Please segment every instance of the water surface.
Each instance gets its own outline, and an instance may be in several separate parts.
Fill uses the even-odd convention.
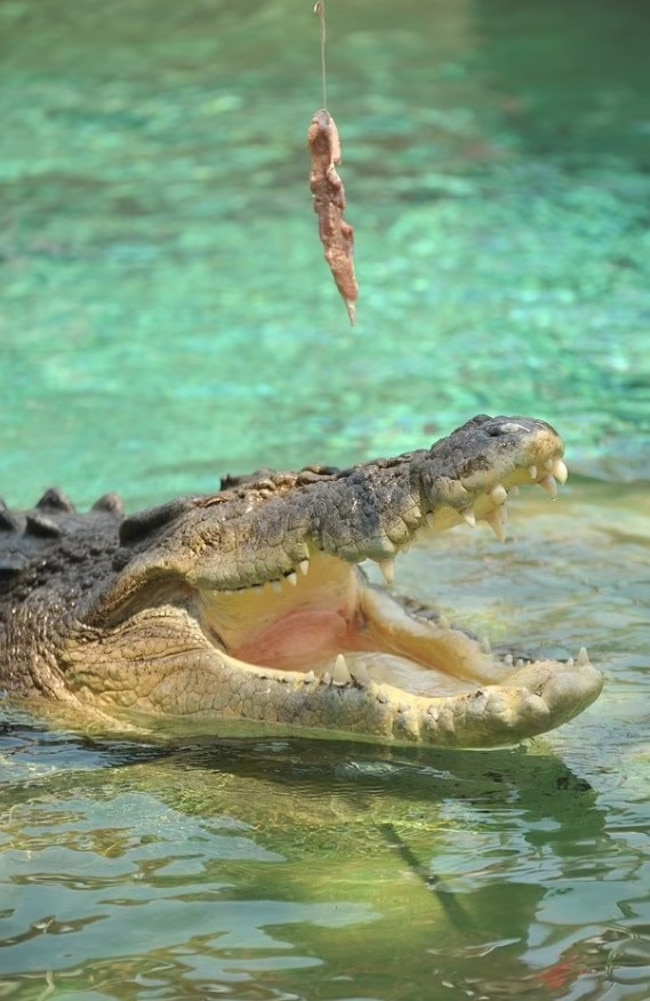
[[[527,413],[550,420],[565,436],[573,478],[557,503],[521,494],[506,545],[469,530],[402,558],[399,589],[440,604],[498,644],[507,638],[522,650],[570,657],[585,643],[608,677],[605,693],[584,717],[524,749],[452,754],[216,732],[214,737],[116,739],[7,702],[0,730],[0,996],[24,1000],[205,998],[400,1001],[521,998],[644,1001],[650,996],[649,734],[650,354],[646,349],[650,310],[650,78],[647,71],[648,9],[642,0],[428,0],[329,1],[329,104],[342,132],[350,219],[357,231],[358,326],[351,330],[322,258],[307,188],[306,128],[321,96],[318,32],[311,3],[283,0],[90,0],[0,3],[0,107],[4,139],[0,173],[1,492],[12,505],[27,505],[56,481],[83,506],[107,490],[120,490],[131,508],[214,487],[223,473],[320,461],[344,464],[427,444],[477,412]]]

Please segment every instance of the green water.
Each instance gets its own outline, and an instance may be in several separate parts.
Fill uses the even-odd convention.
[[[402,558],[399,588],[441,604],[493,639],[566,657],[585,643],[608,677],[604,695],[584,717],[525,749],[453,755],[258,737],[129,742],[75,733],[42,715],[7,704],[0,723],[0,998],[151,1001],[219,996],[245,1001],[394,1001],[530,999],[645,1001],[650,997],[650,621],[650,215],[650,81],[647,46],[650,12],[644,0],[373,0],[328,0],[329,105],[342,131],[350,219],[357,233],[358,326],[351,330],[322,258],[307,186],[306,128],[321,99],[318,31],[310,0],[45,0],[0,2],[0,442],[0,491],[12,505],[27,505],[56,481],[83,506],[107,490],[120,490],[131,507],[214,487],[222,473],[319,461],[344,464],[425,444],[478,411],[528,413],[548,419],[565,435],[573,477],[557,504],[524,495],[514,504],[511,538],[501,547],[479,529]]]

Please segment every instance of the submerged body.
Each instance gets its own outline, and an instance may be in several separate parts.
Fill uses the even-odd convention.
[[[0,683],[19,692],[37,692],[112,716],[136,713],[215,721],[228,716],[330,736],[337,732],[379,740],[471,747],[512,743],[560,725],[591,703],[601,691],[602,679],[582,651],[576,662],[518,661],[489,654],[478,640],[429,611],[368,584],[358,564],[373,559],[392,583],[395,556],[419,537],[482,518],[503,535],[503,509],[509,491],[520,484],[541,483],[551,494],[566,477],[561,439],[548,424],[534,419],[478,416],[427,450],[341,470],[313,466],[296,473],[265,473],[226,481],[220,494],[186,498],[125,518],[118,498],[109,494],[85,514],[78,514],[62,492],[50,490],[33,510],[19,515],[0,507]]]

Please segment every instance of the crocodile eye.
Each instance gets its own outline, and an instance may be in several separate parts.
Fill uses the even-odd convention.
[[[522,432],[527,433],[532,429],[523,424],[512,421],[496,423],[488,429],[488,434],[491,436],[498,436],[508,434],[516,434]]]

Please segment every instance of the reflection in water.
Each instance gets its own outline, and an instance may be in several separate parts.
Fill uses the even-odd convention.
[[[4,884],[3,968],[8,989],[22,997],[37,996],[49,981],[59,993],[94,990],[109,996],[197,996],[223,992],[238,998],[291,996],[422,998],[423,984],[445,985],[450,997],[555,997],[578,981],[603,988],[612,964],[630,979],[641,957],[635,920],[649,873],[640,846],[607,829],[607,817],[593,789],[553,755],[518,750],[477,754],[370,751],[367,747],[265,739],[163,751],[156,761],[112,764],[115,748],[105,747],[106,767],[64,770],[15,783],[5,816],[3,849],[12,877]],[[626,913],[613,924],[610,919],[613,900]],[[23,755],[32,756],[24,734]]]
[[[108,988],[117,975],[150,987],[167,985],[185,994],[229,984],[239,998],[235,984],[255,982],[270,998],[276,976],[308,998],[319,983],[326,997],[345,997],[359,988],[416,999],[429,978],[477,978],[505,986],[523,977],[533,988],[539,979],[524,959],[532,927],[544,936],[544,913],[554,895],[589,873],[590,863],[574,858],[577,831],[584,852],[597,846],[605,874],[611,852],[595,793],[556,758],[517,751],[481,755],[372,752],[362,747],[265,740],[257,742],[227,742],[163,755],[154,763],[61,772],[14,786],[3,843],[13,874],[3,896],[9,916],[2,944],[9,954],[6,973],[19,974],[24,989],[50,968],[58,989]],[[95,966],[99,942],[105,971]],[[131,955],[138,941],[137,961],[122,959]],[[566,858],[574,871],[564,873]]]
[[[419,446],[480,410],[535,413],[556,423],[567,439],[569,465],[594,479],[572,479],[555,506],[529,495],[514,509],[512,539],[501,548],[482,531],[461,533],[401,560],[399,588],[453,611],[497,645],[510,637],[523,651],[572,656],[584,642],[608,676],[604,694],[587,714],[526,750],[454,755],[266,738],[110,740],[98,733],[77,738],[8,707],[0,732],[0,996],[24,999],[201,998],[412,1001],[509,998],[644,1001],[650,994],[648,657],[650,354],[643,349],[649,311],[647,5],[641,3],[381,0],[329,4],[329,102],[343,133],[346,180],[361,288],[358,329],[349,331],[322,260],[306,182],[305,130],[320,97],[318,34],[310,8],[280,0],[123,0],[34,3],[0,3],[0,104],[6,141],[0,172],[2,374],[0,482],[10,504],[27,504],[56,480],[83,505],[110,488],[123,490],[131,507],[213,487],[222,473],[319,461],[342,463]]]

